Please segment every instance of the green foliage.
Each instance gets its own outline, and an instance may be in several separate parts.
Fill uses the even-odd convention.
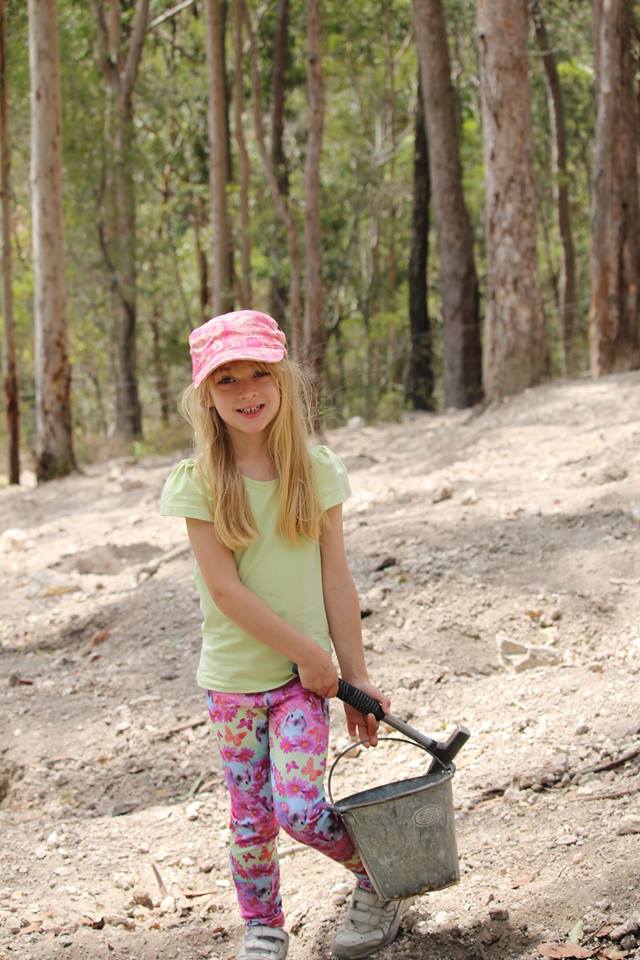
[[[324,42],[323,68],[326,106],[322,169],[323,274],[328,341],[325,410],[327,423],[339,423],[353,415],[396,419],[402,414],[409,349],[407,274],[410,247],[417,60],[411,34],[411,0],[364,0],[355,8],[335,0],[322,3]],[[203,7],[197,2],[148,32],[134,96],[138,292],[138,362],[147,440],[133,455],[161,446],[177,427],[176,400],[189,375],[186,334],[203,319],[199,257],[210,259],[208,98]],[[75,425],[80,449],[89,457],[109,442],[114,416],[113,330],[114,296],[99,239],[108,162],[105,83],[95,64],[95,25],[90,5],[80,0],[59,0],[62,69],[65,243]],[[583,342],[588,310],[589,192],[594,119],[593,67],[589,5],[547,0],[545,9],[565,99],[570,190],[578,273],[579,313]],[[10,98],[13,171],[14,291],[27,445],[33,432],[33,289],[29,197],[29,90],[26,4],[10,4]],[[475,3],[470,0],[446,0],[453,83],[457,97],[464,189],[474,235],[478,275],[484,277],[483,152],[475,30]],[[529,42],[540,237],[540,273],[554,356],[558,353],[557,278],[560,253],[550,163],[550,137],[546,87],[533,33]],[[284,237],[260,160],[253,131],[250,66],[246,53],[243,80],[245,99],[244,129],[251,162],[251,256],[255,306],[267,308],[271,281],[290,282]],[[303,248],[304,170],[308,126],[305,3],[291,0],[285,140],[292,201]],[[258,43],[265,124],[269,127],[272,61],[278,3],[250,5]],[[438,397],[442,362],[438,257],[431,227],[428,278]],[[172,428],[161,422],[157,363],[164,365],[169,383]],[[232,139],[233,180],[228,194],[236,242],[239,228],[239,192],[235,143]],[[227,68],[230,90],[233,78],[232,7],[228,7]],[[124,43],[131,29],[134,0],[121,3]],[[155,353],[151,318],[160,326],[160,347]],[[156,0],[152,17],[170,9],[171,3]]]

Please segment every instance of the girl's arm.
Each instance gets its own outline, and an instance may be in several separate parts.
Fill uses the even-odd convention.
[[[325,607],[331,636],[343,677],[381,702],[386,714],[390,709],[390,700],[370,683],[364,657],[362,641],[360,610],[357,592],[347,560],[344,542],[341,504],[327,510],[320,542],[321,547],[323,591]],[[345,704],[349,734],[376,745],[377,722],[371,713],[367,717]]]
[[[321,696],[335,696],[338,686],[338,675],[329,654],[310,638],[298,632],[271,609],[269,605],[244,585],[239,578],[232,551],[220,541],[211,522],[187,517],[187,530],[195,557],[207,587],[214,602],[223,614],[252,636],[286,656],[298,665],[300,678],[303,686]]]

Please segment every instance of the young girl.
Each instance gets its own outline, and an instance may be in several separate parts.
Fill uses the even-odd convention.
[[[170,474],[162,491],[160,513],[184,518],[195,558],[195,575],[203,617],[203,641],[197,680],[205,690],[231,801],[231,869],[246,933],[237,960],[285,960],[288,944],[281,903],[276,842],[279,828],[344,865],[357,879],[352,902],[331,949],[335,957],[364,957],[393,940],[408,902],[379,900],[340,818],[326,803],[323,787],[329,728],[328,698],[337,693],[338,674],[330,656],[333,643],[343,677],[389,707],[389,700],[369,682],[363,654],[358,598],[344,551],[341,504],[351,493],[344,464],[325,446],[310,446],[307,430],[309,410],[302,376],[287,357],[285,336],[270,316],[245,309],[214,318],[192,332],[189,338],[194,380],[182,397],[182,409],[194,429],[197,457],[181,461]],[[377,743],[375,718],[345,707],[348,731],[373,745]]]

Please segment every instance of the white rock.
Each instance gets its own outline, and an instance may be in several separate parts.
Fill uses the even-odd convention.
[[[348,419],[347,425],[348,429],[353,430],[361,429],[366,426],[366,422],[364,418],[360,416],[353,416]]]
[[[475,489],[471,488],[465,492],[462,497],[462,505],[472,505],[478,503],[478,497]]]
[[[175,899],[171,896],[167,896],[163,898],[160,904],[160,909],[162,913],[167,913],[175,911]]]
[[[640,816],[631,814],[623,817],[618,826],[616,832],[619,835],[640,834]]]
[[[23,551],[27,549],[29,545],[29,541],[28,534],[23,530],[15,528],[9,528],[4,530],[0,537],[0,547],[7,551]]]
[[[200,801],[194,801],[188,805],[185,809],[185,813],[187,820],[194,821],[198,819],[199,814],[202,804]]]
[[[41,860],[45,859],[47,855],[47,850],[45,846],[41,845],[36,848],[34,854],[36,859]]]

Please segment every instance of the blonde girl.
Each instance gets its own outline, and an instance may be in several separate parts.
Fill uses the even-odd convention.
[[[329,730],[328,699],[337,693],[338,675],[330,654],[335,650],[342,676],[390,708],[388,699],[369,681],[363,654],[358,597],[345,555],[341,505],[351,492],[346,470],[336,455],[325,446],[310,444],[308,397],[303,377],[287,357],[285,336],[271,317],[256,310],[242,310],[213,318],[189,335],[194,380],[182,397],[182,409],[194,429],[196,456],[179,462],[162,488],[161,514],[186,518],[203,618],[202,647],[196,682],[207,691],[208,705],[230,795],[230,865],[246,933],[236,960],[284,960],[289,949],[280,894],[276,840],[279,828],[344,865],[357,881],[347,915],[335,938],[331,952],[338,957],[365,957],[394,939],[407,902],[381,902],[338,815],[326,803],[323,786]],[[376,720],[345,706],[348,733],[376,745]]]

